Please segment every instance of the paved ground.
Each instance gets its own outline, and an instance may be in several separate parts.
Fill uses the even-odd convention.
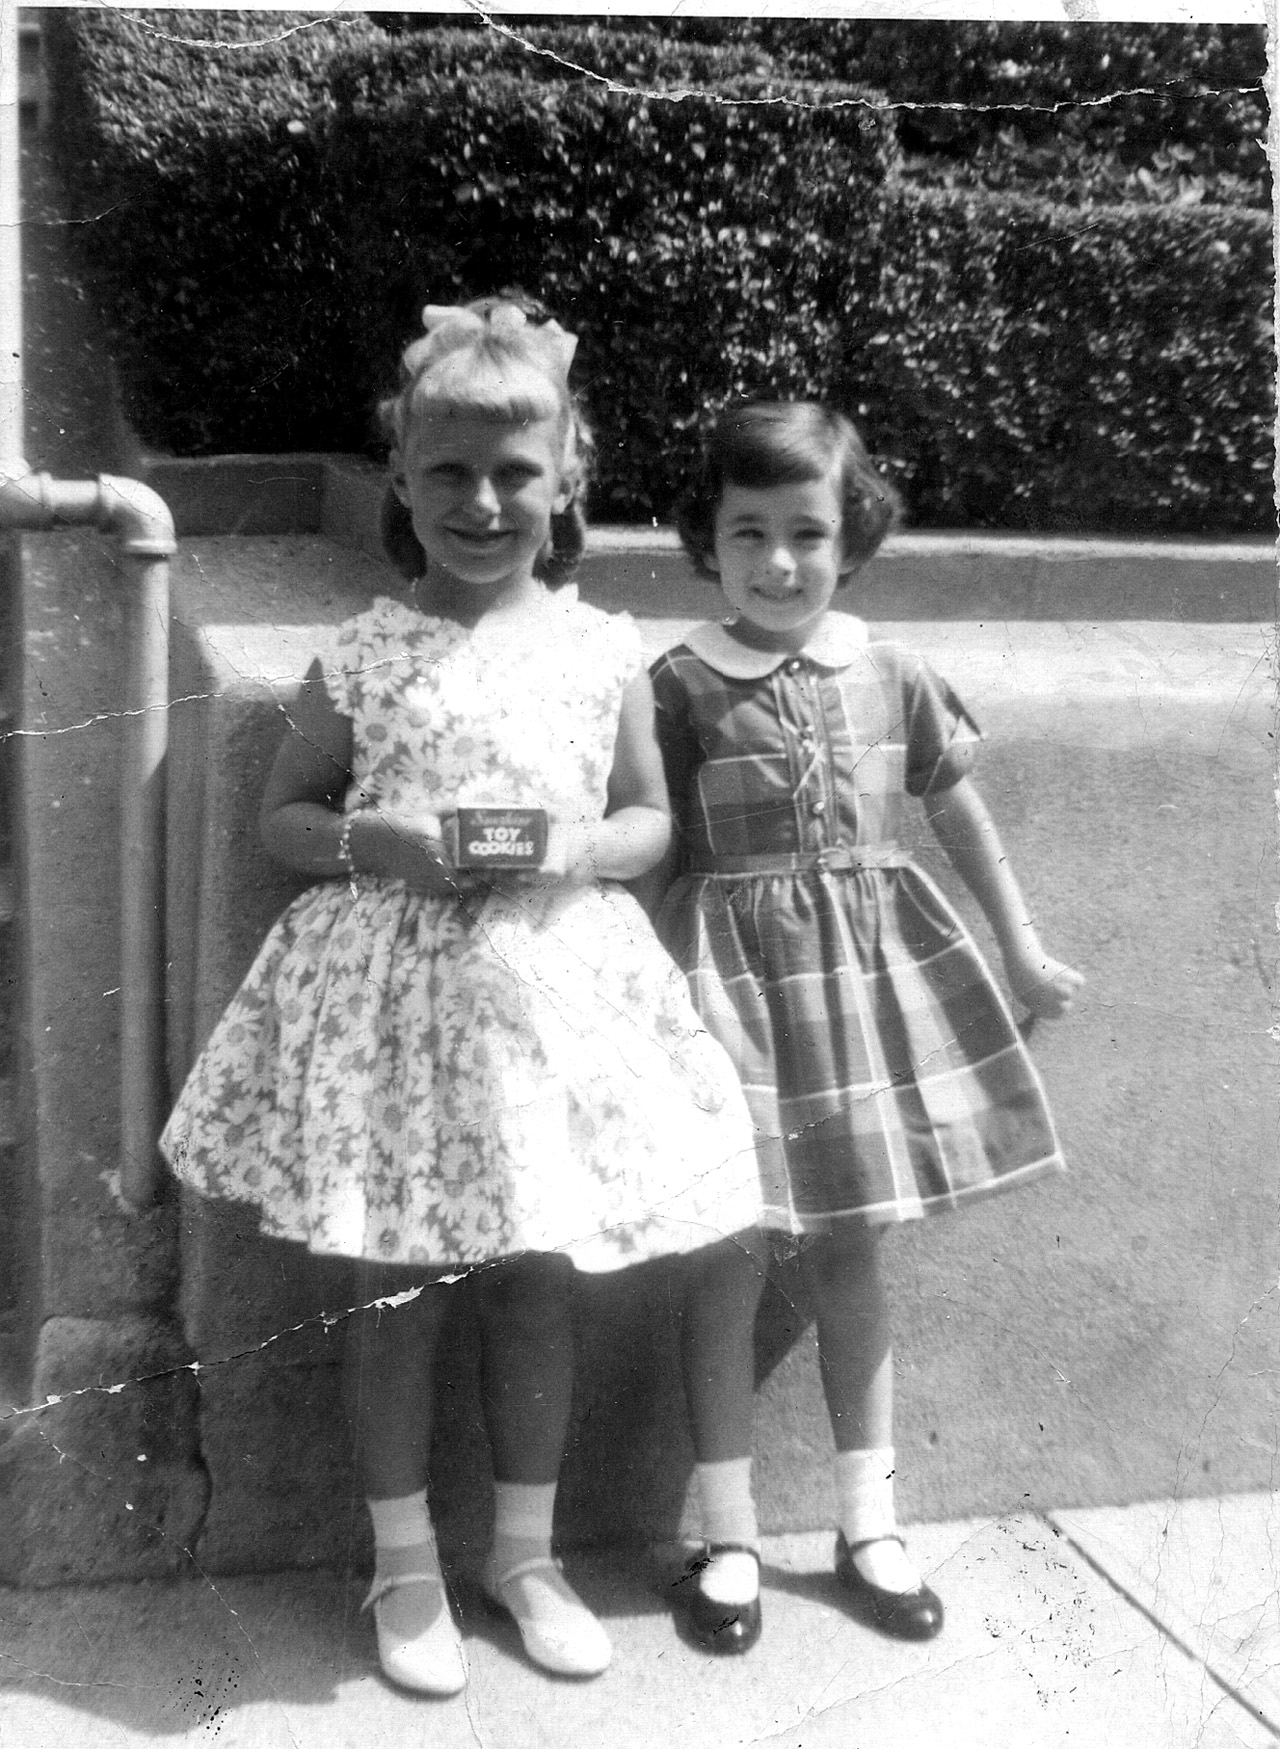
[[[359,1582],[319,1573],[0,1594],[0,1743],[18,1749],[84,1749],[167,1740],[230,1749],[418,1749],[518,1749],[685,1744],[707,1749],[770,1745],[772,1749],[994,1749],[1005,1742],[1021,1749],[1233,1749],[1274,1743],[1280,1735],[1280,1616],[1273,1568],[1280,1512],[1275,1496],[1255,1496],[916,1528],[911,1543],[950,1611],[944,1636],[923,1649],[881,1639],[840,1613],[827,1534],[769,1539],[765,1559],[766,1638],[744,1660],[711,1660],[680,1641],[663,1599],[665,1568],[612,1555],[576,1563],[571,1570],[615,1638],[616,1663],[599,1681],[581,1684],[545,1678],[523,1660],[512,1628],[491,1621],[466,1582],[460,1587],[472,1678],[465,1696],[437,1703],[396,1693],[378,1675]]]

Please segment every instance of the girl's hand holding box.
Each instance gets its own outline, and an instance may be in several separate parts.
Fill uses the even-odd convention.
[[[425,812],[402,813],[373,809],[355,814],[351,825],[349,841],[354,869],[386,879],[399,880],[416,893],[442,898],[457,892],[459,877],[448,848],[439,816]]]

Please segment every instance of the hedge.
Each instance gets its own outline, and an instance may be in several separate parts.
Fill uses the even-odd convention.
[[[855,77],[888,90],[897,102],[919,106],[900,111],[900,138],[915,175],[1018,189],[1070,204],[1109,203],[1121,197],[1228,200],[1270,210],[1271,180],[1266,151],[1266,30],[1256,26],[1010,22],[965,23],[833,21],[793,33],[775,24],[762,30],[762,47],[786,45],[795,71],[822,64],[826,76]]]
[[[754,38],[795,75],[854,79],[884,89],[899,105],[899,137],[914,178],[1035,192],[1065,204],[1114,203],[1118,198],[1224,200],[1270,210],[1271,178],[1265,147],[1268,118],[1266,35],[1262,26],[1016,22],[953,23],[902,20],[763,23]]]
[[[753,58],[760,77],[864,85],[887,94],[913,179],[1014,188],[1073,204],[1135,199],[1203,198],[1270,207],[1270,174],[1265,152],[1267,57],[1262,26],[805,19],[755,20],[629,18],[621,25],[512,20],[523,39],[604,75],[634,83],[655,77],[664,57],[701,52],[711,82]],[[428,34],[441,28],[438,19],[403,14],[400,27]]]
[[[1267,216],[1239,208],[1151,207],[1095,209],[1088,215],[1019,197],[906,189],[886,210],[875,302],[881,326],[833,384],[833,397],[862,414],[872,446],[901,487],[918,524],[1129,533],[1273,530],[1273,341],[1270,315],[1271,231]]]
[[[613,23],[572,20],[502,19],[507,29],[499,30],[477,16],[461,24],[453,15],[413,14],[374,47],[374,56],[388,82],[425,73],[506,71],[545,81],[606,80],[628,87],[716,89],[727,79],[775,76],[794,85],[797,75],[748,34],[725,31],[706,41],[685,32],[648,28],[643,20],[629,18]],[[807,82],[832,83],[832,74],[808,69],[798,76]],[[385,27],[389,15],[378,14],[378,24]]]
[[[561,62],[484,31],[440,28],[393,37],[367,21],[302,20],[300,15],[160,14],[165,30],[234,44],[233,30],[281,31],[274,46],[199,48],[150,37],[147,13],[59,14],[62,164],[82,207],[108,216],[81,229],[95,289],[116,330],[132,416],[148,443],[181,452],[365,447],[373,409],[423,304],[521,283],[582,333],[579,371],[601,440],[593,513],[602,520],[665,518],[708,411],[734,393],[828,396],[858,411],[920,524],[1132,531],[1271,530],[1271,265],[1266,217],[1241,208],[1158,205],[1073,211],[1038,199],[903,186],[890,110],[870,90],[792,84],[759,43],[659,41],[641,32],[546,26]],[[607,39],[595,65],[643,71],[652,97],[565,70]],[[714,61],[715,96],[697,91]]]
[[[916,172],[951,173],[990,185],[1035,185],[1055,198],[1107,200],[1123,181],[1142,196],[1141,168],[1169,194],[1203,191],[1269,208],[1270,174],[1265,152],[1267,51],[1264,26],[1102,23],[785,20],[721,26],[735,42],[770,53],[780,71],[795,77],[846,80],[882,89],[899,105],[900,137]],[[1066,149],[1069,175],[1059,174],[1056,155]]]
[[[417,323],[425,289],[437,303],[513,282],[538,293],[581,335],[580,368],[598,427],[597,514],[617,518],[665,513],[672,476],[691,463],[706,402],[753,390],[780,396],[821,394],[838,334],[856,331],[861,298],[843,299],[850,224],[867,237],[879,223],[882,187],[893,163],[891,125],[852,88],[769,85],[770,103],[757,79],[723,80],[716,96],[624,97],[584,80],[548,85],[507,74],[439,73],[430,44],[389,55],[377,49],[346,68],[337,88],[340,109],[333,136],[352,218],[353,302],[365,315],[360,343],[376,383],[392,383],[400,346]]]
[[[109,329],[130,415],[148,443],[181,453],[313,447],[309,433],[344,430],[346,443],[359,442],[359,420],[347,416],[363,391],[345,356],[332,349],[335,315],[345,307],[344,227],[326,144],[334,61],[342,46],[381,34],[366,19],[317,19],[297,13],[94,11],[42,14],[52,102],[50,140],[79,225],[86,274]]]

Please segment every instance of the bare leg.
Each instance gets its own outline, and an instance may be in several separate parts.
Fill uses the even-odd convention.
[[[447,1604],[425,1497],[431,1437],[434,1351],[445,1304],[443,1285],[428,1284],[406,1304],[354,1313],[348,1330],[343,1382],[346,1404],[355,1434],[357,1461],[374,1526],[376,1562],[371,1594],[380,1662],[385,1673],[398,1684],[425,1693],[448,1696],[465,1685],[466,1668],[460,1639]],[[415,1284],[407,1272],[365,1264],[359,1272],[358,1286],[364,1303],[403,1291]]]
[[[745,1458],[751,1453],[754,1406],[754,1328],[766,1274],[761,1243],[757,1234],[722,1241],[688,1260],[681,1330],[681,1361],[695,1453],[701,1465]]]
[[[712,1651],[746,1651],[760,1633],[758,1557],[758,1523],[751,1481],[751,1456],[754,1409],[754,1329],[765,1276],[763,1242],[754,1232],[726,1240],[697,1253],[687,1263],[681,1334],[682,1371],[697,1463],[696,1474],[702,1534],[710,1546],[689,1599],[690,1627],[697,1642]]]
[[[495,1475],[500,1482],[553,1485],[558,1478],[567,1432],[573,1385],[573,1335],[571,1317],[573,1267],[565,1257],[538,1254],[516,1258],[483,1271],[478,1284],[478,1304],[483,1346],[482,1379],[483,1407],[491,1445]]]
[[[609,1663],[612,1649],[603,1629],[574,1593],[550,1558],[556,1486],[567,1434],[573,1384],[572,1264],[557,1255],[527,1254],[486,1270],[480,1280],[478,1302],[482,1339],[482,1395],[495,1472],[494,1542],[486,1577],[487,1589],[513,1614],[527,1652],[536,1663],[559,1674],[598,1675]]]
[[[822,1380],[837,1450],[843,1452],[892,1446],[893,1440],[893,1378],[889,1312],[879,1264],[880,1229],[849,1223],[812,1241],[803,1255],[804,1278],[815,1309]]]
[[[852,1558],[863,1577],[893,1594],[915,1593],[921,1580],[897,1537],[893,1503],[893,1377],[889,1311],[880,1268],[881,1229],[849,1223],[815,1240],[805,1253],[803,1268],[816,1313],[821,1372],[837,1450],[836,1483],[838,1517],[848,1544],[857,1546]]]
[[[445,1308],[445,1287],[428,1283],[414,1300],[398,1307],[374,1309],[353,1314],[348,1326],[343,1375],[344,1402],[355,1433],[357,1461],[365,1495],[375,1499],[401,1498],[426,1487],[433,1414],[433,1363],[436,1343]],[[422,1284],[408,1272],[365,1263],[360,1269],[357,1284],[362,1304]]]

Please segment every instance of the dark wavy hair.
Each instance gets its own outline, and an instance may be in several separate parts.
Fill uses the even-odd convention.
[[[552,515],[549,541],[534,564],[534,574],[554,588],[570,580],[586,547],[584,504],[587,485],[593,470],[595,444],[586,415],[577,394],[565,389],[559,411],[563,419],[567,458],[566,477],[573,494],[565,510]],[[424,573],[428,560],[413,528],[411,513],[389,484],[384,493],[380,516],[380,535],[388,559],[406,578],[415,579]],[[380,432],[391,447],[399,448],[412,412],[413,397],[422,371],[414,368],[415,343],[411,343],[402,366],[402,382],[397,392],[378,403]],[[502,305],[513,305],[536,327],[552,319],[544,304],[518,290],[505,290],[494,296],[474,300],[465,307],[483,316]],[[542,409],[519,407],[488,409],[493,416],[517,419],[540,415]]]
[[[716,516],[726,486],[764,488],[827,479],[838,470],[844,556],[861,564],[871,557],[901,518],[901,499],[875,466],[855,426],[847,417],[813,402],[741,402],[722,409],[705,441],[699,474],[676,506],[676,525],[683,546],[701,576],[715,577],[707,558],[714,553]]]

